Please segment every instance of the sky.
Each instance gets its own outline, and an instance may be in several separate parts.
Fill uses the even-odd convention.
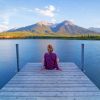
[[[63,21],[66,20],[72,21],[75,24],[85,28],[94,27],[100,28],[100,0],[0,0],[0,32],[3,31],[13,28],[25,26],[31,25],[37,22],[42,21],[46,21],[54,23],[58,23]]]

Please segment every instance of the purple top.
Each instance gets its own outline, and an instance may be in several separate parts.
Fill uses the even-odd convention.
[[[45,53],[44,58],[44,65],[45,69],[47,69],[51,70],[57,68],[55,69],[59,69],[57,62],[57,55],[54,53]]]

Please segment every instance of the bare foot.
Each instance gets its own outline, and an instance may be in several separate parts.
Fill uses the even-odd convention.
[[[59,68],[60,69],[56,69],[56,70],[61,71],[63,70]]]
[[[47,70],[45,68],[41,68],[40,71]]]

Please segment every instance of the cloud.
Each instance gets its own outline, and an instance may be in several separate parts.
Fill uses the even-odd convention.
[[[96,22],[95,20],[91,26],[93,27],[100,28],[100,20],[98,19],[96,19]]]
[[[52,18],[51,21],[52,23],[56,23],[56,19],[54,18]]]
[[[69,19],[69,21],[73,24],[75,24],[75,20],[73,19]]]
[[[44,9],[36,8],[35,7],[35,11],[39,14],[44,15],[42,16],[54,17],[55,15],[56,8],[52,5],[50,5],[43,8]]]
[[[8,25],[2,24],[0,26],[0,32],[2,32],[8,30]]]
[[[21,7],[20,9],[23,11],[30,12],[34,12],[34,10],[29,8]]]
[[[6,12],[0,11],[0,32],[6,31],[11,28],[13,27],[10,25],[10,22],[13,18],[14,17],[18,16],[23,13],[23,15],[29,12],[30,13],[34,14],[35,16],[36,13],[40,15],[39,16],[41,15],[48,18],[48,20],[52,22],[53,23],[57,22],[56,21],[55,14],[56,16],[57,9],[52,5],[48,5],[50,6],[47,6],[41,9],[40,8],[36,8],[30,9],[32,8],[19,7],[11,9],[8,9],[4,11]]]
[[[0,32],[2,32],[8,30],[9,26],[9,16],[5,15],[1,16],[0,17],[2,20],[0,22]]]
[[[15,9],[8,10],[4,12],[0,12],[0,32],[7,31],[9,28],[9,23],[10,25],[9,21],[10,23],[10,18],[16,14],[18,10],[19,9],[13,8]]]
[[[34,13],[35,14],[36,13],[40,15],[38,16],[43,15],[41,16],[46,17],[50,18],[51,22],[53,23],[57,22],[56,21],[55,17],[57,10],[53,5],[48,5],[50,6],[47,6],[41,9],[40,8],[36,8],[32,9],[24,7],[18,8],[21,10],[19,11],[25,12]]]

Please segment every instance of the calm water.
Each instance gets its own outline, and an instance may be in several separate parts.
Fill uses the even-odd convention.
[[[61,62],[72,62],[76,63],[80,68],[81,66],[81,44],[84,43],[85,45],[85,67],[86,73],[91,80],[100,88],[100,41],[96,41],[78,40],[51,40],[37,39],[33,40],[31,39],[29,40],[0,40],[0,87],[4,86],[8,81],[9,80],[14,76],[17,71],[16,70],[16,51],[15,44],[19,44],[20,60],[20,68],[21,68],[28,62],[41,62],[43,55],[46,51],[46,47],[49,43],[53,45],[54,47],[54,49],[60,59]]]

